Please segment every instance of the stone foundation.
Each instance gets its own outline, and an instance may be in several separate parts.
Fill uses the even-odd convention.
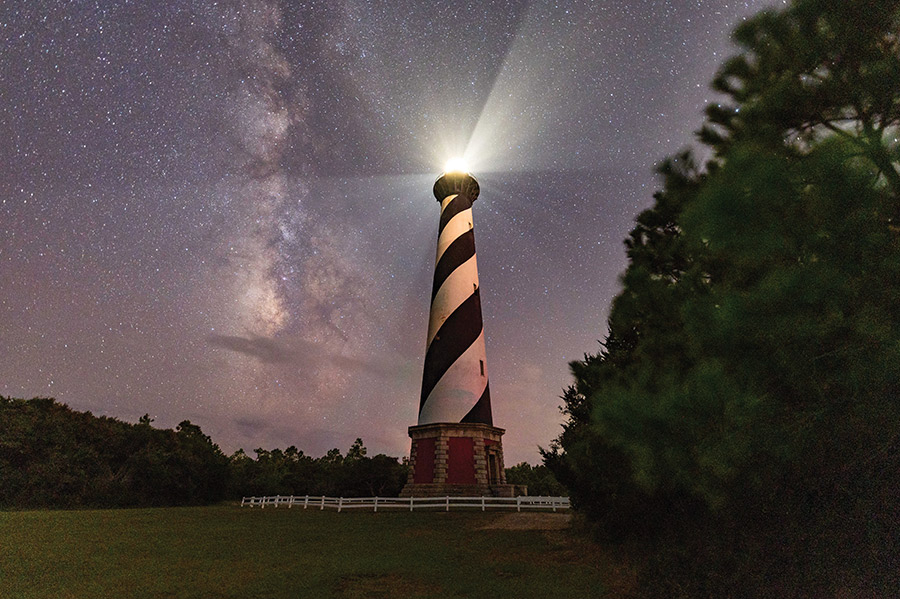
[[[504,429],[485,424],[449,423],[436,423],[409,427],[409,434],[411,439],[410,472],[407,483],[400,495],[404,497],[461,496],[515,496],[515,486],[506,484],[501,439]]]

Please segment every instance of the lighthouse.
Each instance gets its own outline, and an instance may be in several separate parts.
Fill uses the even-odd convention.
[[[512,496],[515,487],[505,482],[501,437],[505,431],[493,425],[479,282],[476,257],[472,208],[480,193],[479,184],[471,174],[461,170],[452,170],[443,174],[433,185],[433,194],[441,206],[421,392],[419,399],[417,424],[408,428],[411,441],[410,474],[402,496],[480,495]]]

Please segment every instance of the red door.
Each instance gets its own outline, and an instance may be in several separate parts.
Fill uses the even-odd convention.
[[[451,437],[449,440],[448,470],[447,483],[454,484],[475,484],[474,445],[474,439],[465,437]]]

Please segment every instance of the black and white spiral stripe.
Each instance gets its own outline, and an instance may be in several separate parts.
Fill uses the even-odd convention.
[[[469,175],[460,173],[444,174],[434,185],[434,194],[441,203],[441,212],[426,352],[418,424],[442,422],[492,424],[490,400],[472,215],[472,204],[479,194],[478,183]]]

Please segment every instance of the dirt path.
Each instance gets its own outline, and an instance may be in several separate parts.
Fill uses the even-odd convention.
[[[519,530],[560,530],[567,529],[571,523],[571,513],[525,512],[517,512],[503,515],[490,523],[480,528],[481,530],[490,529]]]

